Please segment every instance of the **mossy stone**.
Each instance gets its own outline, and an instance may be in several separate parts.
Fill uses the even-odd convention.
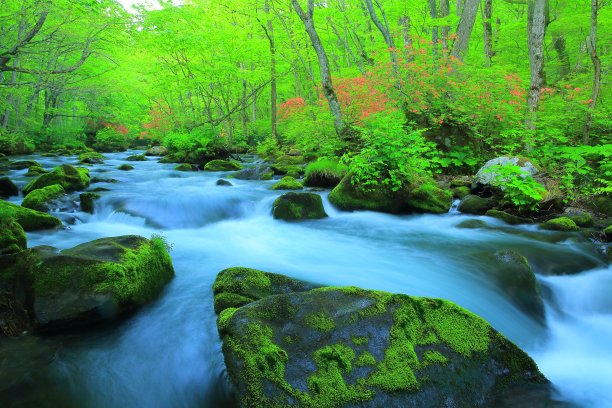
[[[79,195],[81,211],[86,212],[92,214],[94,213],[95,205],[94,201],[100,197],[100,195],[93,192],[86,192]]]
[[[327,217],[321,197],[317,194],[311,193],[286,193],[275,200],[272,209],[272,214],[275,219],[288,220],[322,219]]]
[[[38,177],[44,174],[48,174],[48,171],[43,168],[39,166],[31,166],[28,170],[28,172],[24,175],[27,177]]]
[[[484,228],[488,227],[488,225],[485,221],[476,219],[469,219],[471,220],[467,220],[463,221],[457,225],[457,228],[470,229],[477,229]]]
[[[231,182],[228,181],[223,179],[218,179],[216,183],[217,186],[233,186]]]
[[[118,165],[117,169],[123,171],[130,171],[134,169],[134,167],[132,165],[128,164],[123,164],[119,166]]]
[[[147,160],[145,154],[141,154],[139,155],[132,155],[126,158],[127,161],[145,161]]]
[[[203,170],[208,171],[216,172],[227,171],[235,171],[243,169],[243,167],[240,163],[232,161],[222,160],[212,160],[204,166]]]
[[[274,175],[289,175],[295,178],[299,177],[299,175],[304,173],[304,168],[298,165],[281,165],[274,164],[270,168]]]
[[[466,187],[471,188],[472,183],[470,180],[466,179],[454,179],[450,182],[450,186],[451,188]]]
[[[462,199],[467,196],[471,193],[471,191],[470,187],[460,186],[461,187],[456,187],[452,188],[453,197],[455,198]]]
[[[560,218],[555,218],[545,222],[540,225],[540,228],[547,230],[560,231],[578,231],[579,228],[573,220],[567,217],[558,217]]]
[[[19,223],[18,223],[12,218],[2,218],[0,221],[0,256],[16,254],[21,252],[27,249],[27,239],[24,230]]]
[[[21,170],[29,168],[34,166],[37,167],[42,167],[39,162],[32,160],[21,160],[23,161],[18,161],[12,162],[9,164],[9,168],[15,170]]]
[[[184,172],[188,172],[197,171],[197,167],[187,163],[183,163],[175,167],[175,170]]]
[[[488,210],[485,215],[490,217],[499,219],[511,225],[516,225],[529,223],[533,222],[530,219],[517,216],[508,213],[504,211],[494,210]]]
[[[62,251],[58,254],[48,253],[41,254],[41,260],[33,269],[34,311],[39,327],[44,330],[53,330],[91,325],[106,320],[111,320],[124,313],[134,309],[155,298],[175,274],[165,242],[160,238],[147,239],[137,236],[120,236],[122,237],[103,238]]]
[[[463,213],[467,214],[480,215],[484,214],[493,207],[491,201],[485,198],[480,197],[476,195],[471,195],[471,194],[464,197],[459,205],[458,210]]]
[[[50,210],[49,205],[52,201],[64,195],[66,191],[60,184],[53,185],[34,190],[25,197],[21,205],[23,207],[42,212],[47,212]]]
[[[106,157],[100,153],[96,152],[88,152],[80,155],[79,156],[79,163],[84,164],[103,164],[106,159]]]
[[[89,170],[85,168],[78,168],[68,165],[61,165],[49,173],[42,175],[25,186],[23,190],[24,195],[28,195],[31,191],[56,184],[61,185],[67,193],[68,192],[82,190],[90,186]]]
[[[303,185],[298,181],[294,178],[290,176],[285,176],[278,182],[274,184],[271,188],[273,190],[299,190],[303,189]]]
[[[565,208],[565,210],[563,215],[569,218],[577,224],[580,227],[586,228],[594,226],[595,222],[593,216],[588,212],[577,208],[571,207]]]
[[[18,195],[19,193],[17,186],[7,177],[4,177],[0,178],[0,197],[5,198]]]
[[[609,241],[611,241],[612,239],[612,225],[610,225],[606,227],[602,232],[605,238]]]
[[[0,200],[0,219],[10,218],[14,218],[16,222],[20,224],[25,231],[33,231],[51,229],[61,226],[62,222],[57,218],[45,213],[25,208],[15,204]]]

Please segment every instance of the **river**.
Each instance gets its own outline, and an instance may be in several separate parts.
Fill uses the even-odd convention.
[[[217,273],[228,266],[246,266],[322,284],[351,285],[413,295],[449,299],[485,318],[497,329],[529,353],[556,388],[556,398],[581,407],[612,407],[612,270],[592,242],[579,235],[540,231],[534,226],[510,227],[495,219],[457,214],[400,216],[369,212],[338,212],[327,202],[327,192],[321,192],[329,219],[291,223],[273,220],[270,211],[273,200],[282,193],[269,190],[274,181],[244,181],[231,179],[232,187],[216,186],[216,181],[228,173],[178,172],[173,164],[159,164],[155,157],[143,162],[128,162],[136,168],[128,172],[116,168],[136,151],[108,154],[105,164],[90,166],[92,177],[116,179],[118,183],[96,183],[91,186],[109,188],[96,203],[95,215],[67,210],[54,213],[69,225],[65,230],[28,233],[28,246],[49,245],[64,249],[101,237],[135,234],[147,237],[161,233],[171,245],[176,277],[156,300],[121,323],[90,332],[56,336],[28,348],[19,358],[19,372],[10,393],[0,393],[0,405],[52,407],[226,407],[228,386],[214,314],[211,287]],[[503,249],[515,250],[529,258],[545,296],[546,320],[543,324],[522,312],[511,298],[487,276],[490,267],[481,254]],[[50,364],[28,368],[32,347],[46,348],[50,342],[54,351]],[[63,163],[75,164],[77,158],[28,156],[49,169]],[[485,220],[496,228],[466,229],[456,227],[463,221],[476,218]],[[19,186],[26,184],[25,169],[8,174]]]

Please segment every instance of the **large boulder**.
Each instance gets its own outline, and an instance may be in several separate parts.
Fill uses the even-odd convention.
[[[567,217],[559,217],[547,221],[541,224],[540,228],[547,230],[558,231],[577,231],[580,229],[575,222],[571,219]]]
[[[20,224],[25,231],[32,231],[48,229],[52,229],[61,226],[62,222],[57,218],[45,213],[29,209],[1,200],[0,201],[0,219],[10,218],[14,218],[16,222]]]
[[[24,230],[21,225],[12,218],[2,218],[0,221],[0,256],[17,254],[27,249],[27,239]]]
[[[304,180],[304,184],[310,187],[333,188],[337,186],[340,183],[347,172],[346,166],[334,160],[320,160],[307,165]]]
[[[487,186],[492,184],[493,182],[498,181],[501,176],[499,171],[494,170],[494,167],[511,165],[520,167],[520,169],[528,175],[533,176],[537,174],[539,170],[535,164],[528,159],[517,157],[508,157],[504,156],[493,159],[485,163],[485,165],[480,168],[475,177],[473,183],[473,187],[479,186]]]
[[[240,170],[244,167],[240,163],[232,161],[222,160],[212,160],[204,166],[203,170],[208,171],[216,172],[225,171],[235,171]]]
[[[3,177],[1,178],[0,179],[0,198],[7,198],[9,197],[18,195],[18,189],[14,183],[7,177]]]
[[[88,153],[83,153],[79,155],[78,160],[79,158],[79,163],[84,164],[103,164],[106,159],[106,158],[103,154],[96,152],[86,152]]]
[[[317,194],[311,193],[286,193],[275,200],[273,204],[272,212],[274,219],[291,220],[316,219],[321,219],[327,217],[321,197]]]
[[[107,321],[136,308],[155,298],[174,275],[174,269],[164,241],[160,238],[147,239],[137,236],[123,236],[100,239],[55,253],[47,248],[39,253],[40,261],[32,269],[34,302],[33,306],[35,318],[42,330],[53,330],[83,326]]]
[[[458,209],[460,212],[468,214],[479,215],[485,214],[487,211],[493,208],[493,203],[489,199],[470,194],[464,197],[460,203]]]
[[[352,288],[327,287],[303,292],[278,294],[261,299],[237,308],[228,308],[222,311],[218,320],[218,328],[223,341],[223,352],[227,368],[241,407],[290,406],[315,407],[464,407],[523,406],[542,407],[549,401],[550,385],[531,358],[479,317],[448,301]]]
[[[236,308],[252,302],[272,295],[296,292],[301,292],[313,289],[320,286],[294,279],[278,274],[266,272],[248,268],[238,267],[233,267],[221,271],[217,276],[213,285],[214,301],[215,312],[220,313],[224,310],[230,308]]]
[[[339,185],[334,188],[329,195],[329,200],[337,207],[343,210],[368,210],[392,213],[434,213],[439,214],[448,212],[452,202],[452,196],[449,191],[442,190],[431,180],[420,179],[416,178],[407,186],[400,190],[394,192],[383,186],[378,186],[371,190],[365,191],[352,183],[352,175],[348,174],[342,180]]]
[[[24,195],[28,195],[31,191],[56,184],[61,185],[67,193],[68,192],[82,190],[90,186],[89,170],[85,168],[78,168],[68,165],[64,165],[57,167],[50,173],[44,174],[26,185],[23,190]]]
[[[147,150],[146,155],[147,156],[164,156],[168,153],[168,149],[163,146],[154,146]]]
[[[22,203],[22,207],[42,212],[48,212],[50,209],[50,205],[52,202],[65,194],[64,188],[58,184],[53,185],[34,190],[27,194]]]

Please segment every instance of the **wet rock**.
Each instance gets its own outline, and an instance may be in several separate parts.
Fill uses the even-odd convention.
[[[164,242],[159,238],[147,239],[137,236],[122,236],[95,240],[54,254],[47,250],[40,254],[41,261],[32,269],[34,297],[34,313],[40,330],[53,330],[85,326],[113,319],[122,314],[138,307],[155,298],[174,275],[171,259]]]
[[[567,217],[560,217],[545,222],[540,225],[540,228],[547,230],[558,231],[578,231],[579,228],[574,221]]]
[[[489,210],[494,206],[489,199],[480,197],[475,195],[466,195],[462,200],[458,208],[459,211],[466,214],[481,215],[485,214]]]
[[[475,177],[472,187],[476,187],[477,185],[486,186],[491,184],[496,181],[500,181],[501,173],[492,169],[496,166],[503,166],[510,165],[519,166],[522,171],[531,176],[536,175],[539,171],[536,165],[528,159],[516,157],[504,157],[506,156],[493,159],[485,163],[485,165],[480,168]]]
[[[21,170],[26,169],[30,167],[36,166],[37,167],[42,167],[39,162],[31,160],[26,160],[22,161],[19,161],[11,162],[9,166],[10,169],[17,170]]]
[[[350,287],[345,288],[329,287],[294,293],[284,293],[266,297],[237,308],[231,307],[222,310],[218,320],[218,328],[223,341],[223,351],[229,375],[235,387],[241,407],[290,406],[376,407],[445,406],[459,407],[496,406],[505,401],[509,394],[520,396],[528,392],[535,405],[549,401],[550,385],[531,358],[479,317],[448,301],[399,295]],[[257,287],[266,287],[265,275],[253,280]],[[246,278],[242,278],[241,284],[247,287]]]
[[[572,220],[577,226],[586,228],[594,226],[594,219],[592,214],[586,211],[573,207],[569,207],[565,209],[563,215]]]
[[[100,153],[96,152],[88,152],[80,155],[79,156],[79,163],[84,164],[103,164],[106,159],[106,157]]]
[[[21,205],[23,207],[42,212],[46,212],[50,211],[52,203],[65,194],[64,188],[60,184],[56,184],[35,190],[26,195]]]
[[[274,164],[270,168],[274,175],[285,175],[290,176],[295,178],[299,178],[304,172],[304,167],[297,165],[281,165]]]
[[[233,184],[232,183],[228,181],[223,179],[218,179],[216,183],[217,186],[233,186]]]
[[[144,153],[139,155],[132,155],[126,158],[128,159],[125,160],[130,161],[145,161],[147,160]]]
[[[57,184],[61,185],[67,193],[68,192],[82,190],[90,186],[89,170],[85,168],[78,168],[68,165],[63,165],[56,168],[48,174],[45,174],[32,181],[25,186],[23,190],[24,195],[28,194],[32,191],[45,187]]]
[[[469,187],[462,186],[460,187],[455,187],[451,189],[454,198],[461,199],[462,199],[470,194],[471,190]]]
[[[79,195],[80,203],[80,207],[81,211],[93,214],[95,209],[95,205],[94,201],[100,197],[100,195],[93,192],[86,192]]]
[[[499,219],[511,225],[516,225],[529,223],[533,222],[530,219],[513,215],[509,213],[504,211],[494,210],[489,210],[484,214],[487,216]]]
[[[289,176],[285,176],[278,182],[274,184],[271,188],[273,190],[301,190],[303,189],[303,185],[299,181],[295,180],[295,178]]]
[[[44,174],[48,174],[48,171],[43,168],[39,166],[31,166],[28,170],[28,172],[24,175],[27,177],[38,177]]]
[[[485,221],[476,219],[470,219],[472,220],[467,220],[463,221],[457,225],[457,228],[472,229],[474,229],[485,228],[489,226]]]
[[[163,146],[154,146],[147,150],[146,155],[147,156],[164,156],[168,154],[168,149]]]
[[[343,210],[368,210],[392,213],[446,213],[450,209],[452,198],[450,192],[441,189],[431,180],[415,178],[409,186],[395,192],[384,186],[365,191],[354,185],[351,181],[353,175],[349,174],[343,178],[339,185],[333,189],[329,195],[329,200],[337,207]]]
[[[135,168],[131,165],[127,164],[123,164],[119,166],[118,165],[117,169],[123,171],[130,171],[134,169]]]
[[[3,218],[0,221],[0,255],[11,255],[19,253],[27,249],[27,239],[24,230],[21,225],[12,218]]]
[[[216,172],[225,171],[235,171],[240,170],[244,167],[240,163],[232,161],[222,160],[212,160],[204,166],[203,170],[208,171]]]
[[[20,224],[25,231],[31,231],[51,229],[61,226],[62,222],[57,218],[45,213],[29,209],[4,201],[0,200],[0,219],[14,218],[16,222]]]
[[[326,218],[327,216],[323,207],[323,203],[321,198],[318,194],[310,193],[286,193],[275,200],[273,204],[272,212],[274,219],[291,220],[316,219]]]
[[[17,186],[7,177],[4,177],[0,178],[0,197],[5,198],[18,195],[19,193]]]

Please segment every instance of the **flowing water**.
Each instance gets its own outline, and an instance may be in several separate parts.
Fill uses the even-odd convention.
[[[351,285],[400,293],[449,299],[478,314],[533,356],[546,376],[554,383],[558,399],[583,407],[612,407],[612,270],[592,242],[578,235],[539,231],[535,226],[510,227],[499,221],[480,216],[495,228],[463,230],[456,225],[472,218],[452,212],[446,215],[395,216],[371,212],[340,212],[334,209],[322,192],[329,219],[292,223],[273,220],[270,213],[272,202],[280,193],[268,189],[275,181],[244,181],[232,179],[233,187],[215,186],[216,180],[229,174],[200,172],[184,173],[175,171],[173,164],[159,164],[153,157],[144,162],[130,162],[136,169],[128,172],[116,170],[132,152],[109,154],[106,163],[90,167],[93,178],[116,179],[118,183],[96,183],[91,186],[109,188],[96,203],[95,215],[67,210],[54,213],[69,225],[63,230],[28,234],[29,246],[45,245],[66,248],[101,237],[135,234],[147,237],[161,233],[171,245],[176,276],[158,299],[119,324],[85,333],[57,336],[32,345],[15,343],[15,356],[19,355],[15,385],[9,393],[0,393],[0,405],[29,406],[120,407],[222,407],[228,405],[228,383],[216,327],[211,287],[217,273],[228,266],[243,266],[281,273],[297,278],[322,284]],[[537,274],[546,300],[546,323],[524,314],[497,284],[487,276],[490,266],[482,254],[510,248],[526,256]],[[51,364],[28,366],[35,349],[53,349]],[[32,157],[48,169],[62,163],[75,163],[75,158]],[[11,172],[11,177],[23,186],[27,181],[24,170]],[[554,276],[562,272],[575,275]]]

